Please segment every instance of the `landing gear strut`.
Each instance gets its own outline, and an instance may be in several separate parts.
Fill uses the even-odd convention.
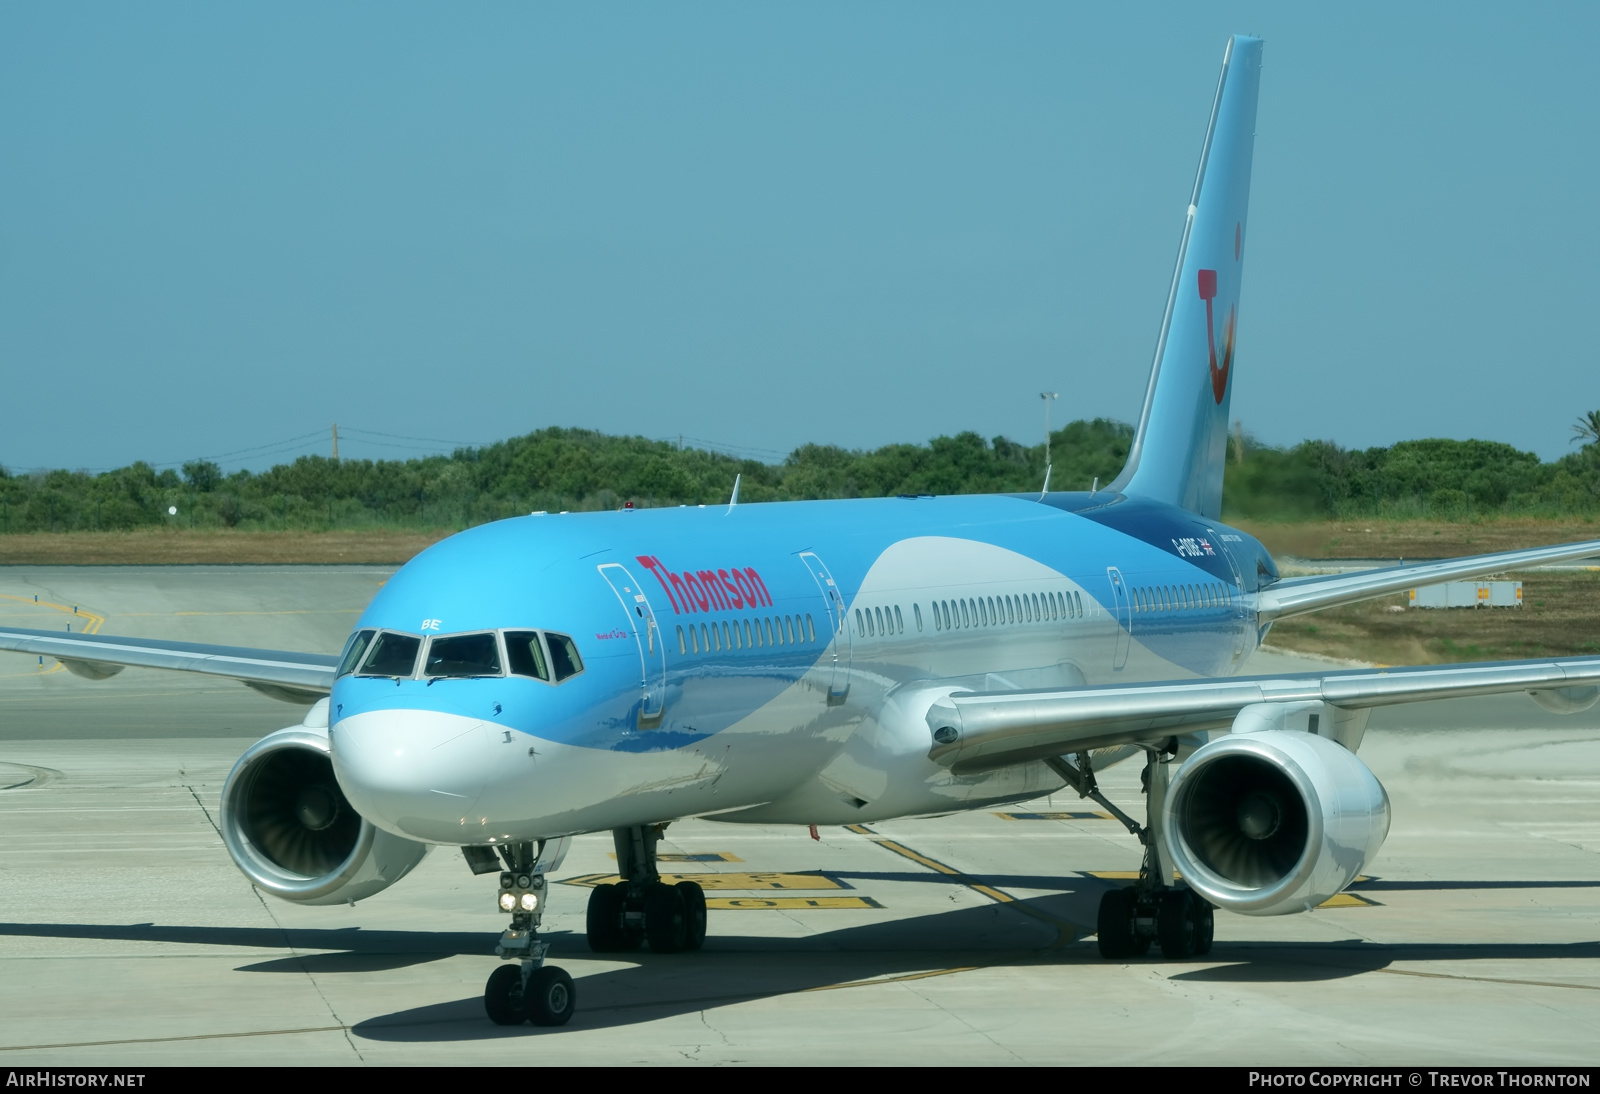
[[[572,979],[563,969],[543,963],[550,945],[536,936],[547,895],[546,873],[557,868],[567,849],[568,839],[502,844],[498,849],[507,869],[500,874],[499,908],[512,914],[511,925],[503,932],[495,951],[504,962],[518,961],[497,968],[485,984],[484,1005],[490,1020],[499,1025],[517,1025],[526,1021],[541,1026],[565,1026],[575,1010],[576,994]],[[477,873],[480,865],[469,852],[468,859]]]
[[[1076,764],[1060,757],[1045,761],[1083,797],[1090,798],[1108,810],[1138,838],[1145,849],[1136,885],[1112,890],[1102,896],[1097,919],[1098,946],[1103,958],[1122,959],[1147,953],[1153,942],[1158,943],[1163,956],[1174,961],[1207,954],[1211,949],[1214,931],[1214,909],[1208,901],[1187,887],[1172,884],[1174,869],[1161,820],[1170,763],[1181,758],[1202,742],[1174,737],[1162,748],[1149,751],[1142,780],[1146,797],[1148,823],[1142,826],[1103,796],[1097,786],[1089,753],[1077,753]]]
[[[620,883],[598,885],[591,891],[587,911],[587,939],[594,952],[626,952],[635,950],[646,940],[654,953],[674,953],[701,949],[706,933],[706,903],[700,884],[688,880],[669,885],[661,880],[657,864],[656,848],[666,824],[618,828],[613,831]]]

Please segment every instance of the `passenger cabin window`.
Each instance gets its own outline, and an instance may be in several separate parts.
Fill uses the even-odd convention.
[[[507,631],[505,635],[508,668],[512,675],[529,677],[549,682],[550,676],[543,646],[539,634],[533,631]],[[680,628],[680,642],[682,633]]]
[[[424,668],[424,675],[430,678],[452,678],[501,676],[499,646],[493,632],[433,638],[430,642]]]
[[[390,632],[380,632],[374,642],[370,652],[359,674],[363,676],[394,677],[412,677],[415,673],[417,657],[421,646],[421,637]]]
[[[353,671],[370,644],[375,633],[375,630],[362,630],[353,634],[347,642],[336,676],[341,677],[349,674]]]
[[[813,620],[812,616],[808,613],[805,617],[805,623],[808,642],[815,642],[816,638]]]
[[[569,636],[549,633],[546,635],[549,646],[550,660],[555,682],[559,683],[583,671],[584,667],[575,644]]]

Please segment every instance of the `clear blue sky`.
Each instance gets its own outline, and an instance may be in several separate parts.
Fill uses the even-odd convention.
[[[773,458],[808,440],[865,448],[967,429],[1037,441],[1042,388],[1062,392],[1055,416],[1136,418],[1223,46],[1229,32],[1259,33],[1266,43],[1234,412],[1272,444],[1322,436],[1355,447],[1421,436],[1490,437],[1552,457],[1568,450],[1569,422],[1600,402],[1594,323],[1600,231],[1600,5],[866,4],[386,4],[9,4],[0,9],[0,463],[99,468],[231,453],[342,424],[345,455],[403,456],[371,433],[478,443],[554,424],[709,441]],[[225,464],[255,466],[327,444],[316,437]]]

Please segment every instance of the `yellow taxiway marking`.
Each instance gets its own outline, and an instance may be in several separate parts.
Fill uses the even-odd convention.
[[[668,883],[693,880],[707,890],[803,890],[838,889],[846,887],[832,879],[816,873],[735,873],[660,874],[661,880]],[[593,887],[603,884],[617,884],[622,880],[617,874],[591,874],[561,880],[563,884]]]
[[[83,621],[82,626],[74,634],[96,634],[105,621],[105,617],[89,611],[78,605],[70,605],[38,600],[34,598],[0,593],[0,600],[6,600],[46,609],[74,617]],[[57,661],[47,668],[41,666],[34,671],[26,673],[3,674],[7,676],[37,676],[63,671],[64,667]]]
[[[1379,906],[1377,902],[1360,895],[1348,891],[1337,894],[1320,904],[1319,908],[1339,908]],[[1139,875],[1138,871],[1085,871],[1086,875],[1105,880],[1137,880]],[[1362,875],[1351,881],[1352,886],[1372,879],[1368,876]],[[1174,880],[1181,880],[1181,874],[1174,873]]]
[[[1059,933],[1051,948],[1063,946],[1087,932],[1085,928],[1042,911],[998,889],[981,882],[954,868],[920,853],[900,843],[877,834],[863,825],[854,824],[845,826],[849,831],[866,836],[882,847],[937,872],[953,878],[966,887],[998,903],[1007,905],[1022,913],[1056,928]]]
[[[1139,871],[1085,871],[1086,875],[1105,880],[1137,880],[1140,876]],[[1174,872],[1174,880],[1178,880],[1182,876]]]
[[[1069,812],[1030,812],[1018,813],[996,812],[992,814],[1000,819],[1013,821],[1046,820],[1056,821],[1097,819],[1108,820],[1114,819],[1110,814],[1099,811],[1073,811]]]
[[[363,608],[349,608],[345,609],[312,609],[261,611],[197,611],[118,613],[119,618],[146,617],[168,618],[172,617],[233,616],[278,616],[320,614],[359,614]]]
[[[803,989],[803,992],[816,992],[894,984],[981,970],[991,966],[980,965],[957,967],[852,981]]]
[[[744,861],[735,854],[728,852],[671,853],[657,853],[657,861],[662,862],[740,862]],[[616,853],[607,853],[607,858],[616,859]]]
[[[820,909],[880,909],[885,907],[874,898],[863,896],[840,896],[836,897],[712,897],[706,899],[706,908],[713,910],[797,910]]]

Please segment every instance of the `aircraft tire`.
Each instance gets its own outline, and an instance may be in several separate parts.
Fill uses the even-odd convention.
[[[1157,935],[1163,956],[1170,960],[1180,960],[1192,957],[1196,954],[1197,916],[1196,898],[1188,889],[1169,890],[1162,894],[1157,916]]]
[[[1209,902],[1195,894],[1191,894],[1194,898],[1196,917],[1196,925],[1194,955],[1203,956],[1211,951],[1214,938],[1214,908]]]
[[[498,1025],[511,1026],[522,1024],[528,1018],[523,1008],[524,994],[521,968],[515,964],[503,964],[492,973],[486,984],[484,999],[485,1011],[492,1022]]]
[[[658,882],[645,887],[645,931],[651,950],[656,953],[677,953],[684,949],[688,931],[688,917],[684,897],[676,886]]]
[[[600,953],[618,952],[625,949],[626,931],[623,925],[623,894],[620,886],[613,884],[600,884],[590,891],[586,912],[586,931],[588,944],[592,951]]]
[[[529,978],[523,993],[523,1002],[528,1021],[537,1026],[563,1026],[570,1020],[575,1009],[576,993],[572,978],[561,968],[547,965],[535,970]]]
[[[1134,930],[1134,891],[1127,888],[1118,888],[1104,893],[1100,902],[1097,918],[1097,940],[1101,955],[1108,959],[1122,959],[1138,953],[1137,940]]]
[[[682,896],[686,912],[687,927],[684,947],[684,951],[697,951],[702,948],[706,936],[707,922],[706,901],[702,887],[696,882],[690,881],[678,882],[675,887]]]

